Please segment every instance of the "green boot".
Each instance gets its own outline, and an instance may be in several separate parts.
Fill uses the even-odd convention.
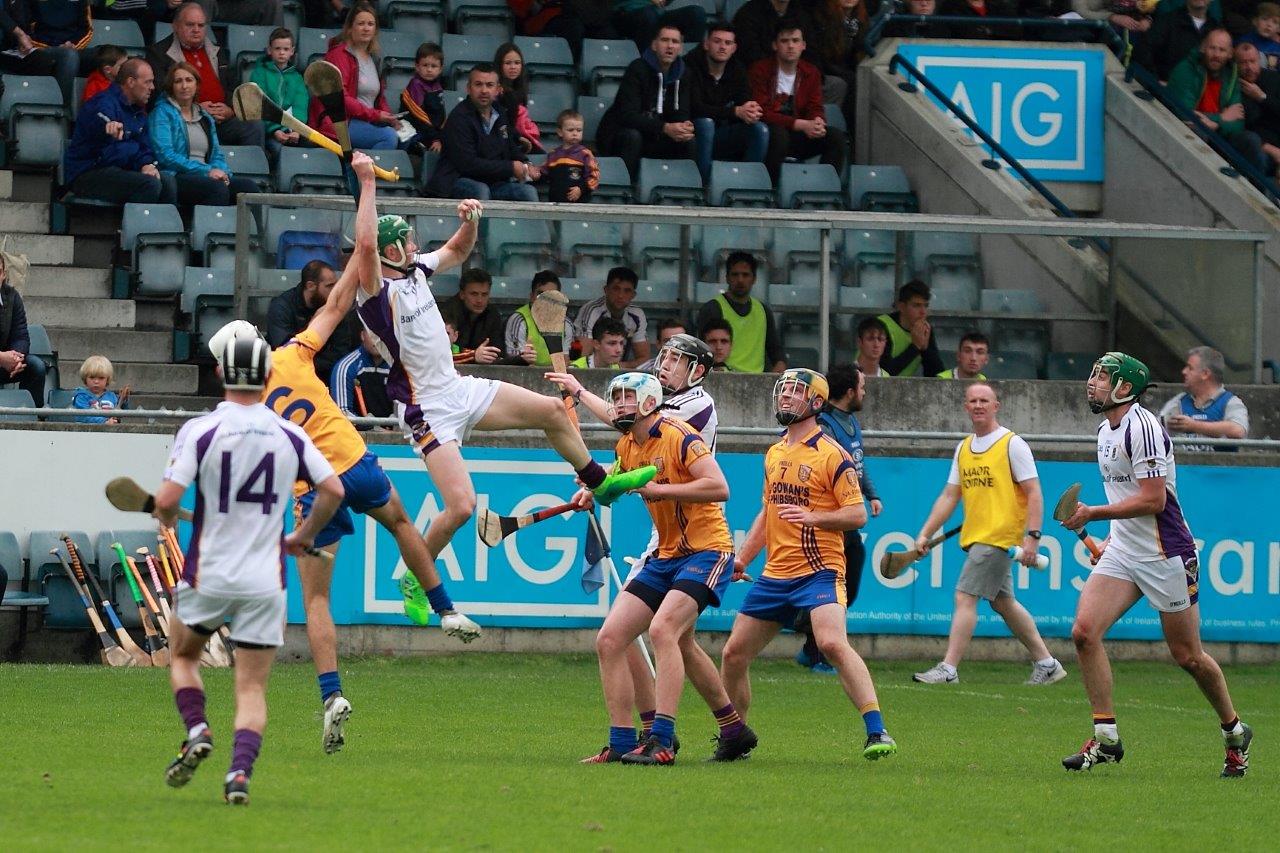
[[[610,473],[601,484],[592,490],[595,502],[603,506],[609,506],[625,493],[641,488],[652,480],[657,474],[657,468],[651,464],[633,470]]]

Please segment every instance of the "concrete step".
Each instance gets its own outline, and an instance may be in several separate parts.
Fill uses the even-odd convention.
[[[198,386],[198,369],[195,365],[177,364],[162,364],[113,361],[114,375],[112,387],[118,391],[128,384],[135,391],[151,394],[194,394]],[[59,368],[62,375],[68,377],[68,383],[72,377],[77,377],[82,361],[59,358]]]
[[[104,298],[63,297],[51,296],[32,296],[24,299],[28,322],[55,327],[93,329],[114,328],[134,328],[136,315],[135,304],[132,300],[116,300]]]
[[[14,180],[14,173],[10,170],[0,170],[0,200],[7,200],[11,198],[13,194]]]
[[[78,266],[106,268],[111,266],[115,259],[113,251],[118,242],[118,235],[114,233],[108,236],[94,235],[86,235],[77,228],[73,231],[75,235],[73,264]]]
[[[81,267],[33,265],[29,279],[23,290],[24,296],[66,297],[106,299],[111,297],[110,270]]]
[[[175,320],[176,300],[141,300],[136,303],[134,328],[142,330],[171,332],[175,326]]]
[[[49,229],[49,217],[50,205],[47,203],[0,201],[0,232],[14,232],[34,234],[46,234]]]
[[[212,397],[192,395],[148,394],[131,394],[129,404],[130,408],[147,409],[157,409],[166,408],[172,410],[181,409],[190,412],[197,412],[211,410],[222,400],[218,397]]]
[[[11,235],[8,244],[8,251],[27,255],[29,263],[35,265],[56,265],[61,266],[73,264],[75,238],[71,236],[17,233]]]
[[[86,358],[91,355],[104,355],[113,362],[132,362],[169,364],[172,359],[172,333],[160,331],[139,331],[135,329],[98,329],[48,328],[48,332],[54,347],[61,358],[74,361]]]

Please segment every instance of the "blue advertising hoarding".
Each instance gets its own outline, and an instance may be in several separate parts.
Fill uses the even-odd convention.
[[[1178,471],[1179,495],[1200,549],[1203,634],[1207,640],[1280,642],[1280,540],[1265,497],[1280,491],[1280,469],[1183,465]],[[438,562],[456,605],[485,626],[598,627],[617,588],[611,583],[589,596],[580,585],[585,518],[574,515],[553,519],[517,532],[491,550],[479,542],[473,522],[461,528]],[[949,626],[954,585],[965,556],[954,539],[890,582],[873,569],[886,549],[906,549],[946,479],[949,459],[872,457],[868,464],[886,509],[865,528],[868,556],[859,597],[849,611],[849,630],[856,633],[946,635]],[[343,541],[333,575],[332,612],[338,624],[406,624],[396,583],[405,570],[392,537],[368,518],[356,516],[356,533]],[[475,482],[479,506],[512,516],[564,502],[574,491],[571,469],[550,451],[467,447],[463,453]],[[1080,587],[1088,574],[1088,554],[1076,537],[1047,518],[1042,549],[1051,558],[1048,570],[1014,569],[1015,591],[1047,636],[1068,637]],[[422,463],[406,446],[373,447],[419,527],[423,529],[442,505]],[[737,541],[741,541],[761,504],[762,455],[722,453],[718,458],[732,489],[725,511]],[[628,572],[624,557],[640,554],[649,537],[650,521],[639,498],[627,495],[600,516],[620,573]],[[1083,481],[1085,502],[1104,500],[1095,463],[1041,462],[1038,467],[1048,508],[1071,482]],[[1158,614],[1142,600],[1112,631],[1113,638],[1159,639]],[[726,631],[750,585],[734,583],[721,606],[707,609],[699,628]],[[1001,620],[985,606],[979,608],[978,636],[1009,636]],[[290,621],[301,622],[304,617],[295,569],[290,569]],[[1106,525],[1094,523],[1092,533],[1102,539]],[[762,558],[748,571],[760,574]],[[597,453],[603,463],[612,455]]]
[[[898,51],[1039,179],[1049,181],[1102,182],[1104,175],[1103,127],[1104,105],[1104,53],[1100,50],[1027,47],[969,46],[920,43],[902,45]],[[945,114],[950,115],[931,94],[929,100]]]

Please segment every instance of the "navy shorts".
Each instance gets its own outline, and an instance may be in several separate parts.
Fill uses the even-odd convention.
[[[627,585],[627,590],[641,598],[656,612],[664,596],[672,589],[684,591],[697,601],[701,612],[709,603],[718,605],[732,578],[734,558],[734,552],[700,551],[689,555],[661,559],[652,557],[646,560],[643,568]],[[642,585],[643,589],[635,589],[636,584]]]
[[[834,603],[846,606],[845,584],[835,570],[825,569],[800,578],[784,579],[761,577],[755,580],[740,609],[741,613],[760,620],[776,622],[788,627],[798,613],[807,612],[821,606]]]
[[[367,452],[356,464],[341,474],[339,478],[345,490],[343,502],[325,527],[320,531],[315,540],[315,547],[325,547],[354,532],[354,526],[350,511],[363,514],[383,506],[390,500],[392,487],[390,481],[372,453]],[[309,514],[316,495],[313,489],[298,498],[296,511],[298,519],[304,519]]]

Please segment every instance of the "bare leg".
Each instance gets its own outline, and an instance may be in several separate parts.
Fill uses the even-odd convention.
[[[182,623],[175,615],[170,621],[169,646],[171,653],[170,680],[174,692],[186,688],[204,689],[199,670],[201,653],[208,638],[193,631]]]
[[[627,647],[626,656],[627,665],[632,679],[635,707],[638,712],[654,711],[656,707],[655,676],[638,644],[638,640]]]
[[[475,427],[483,431],[496,431],[516,429],[541,429],[556,452],[577,470],[585,466],[591,458],[579,431],[572,424],[561,400],[504,382],[499,384],[499,389],[489,409]]]
[[[441,445],[425,455],[426,466],[434,486],[440,491],[444,502],[443,510],[431,521],[425,539],[426,548],[431,558],[436,558],[449,543],[455,532],[473,516],[475,510],[476,495],[469,473],[466,468],[457,441],[452,441]],[[419,578],[424,590],[428,588],[423,579]]]
[[[978,600],[977,596],[957,590],[954,596],[954,608],[947,650],[943,661],[953,667],[957,667],[964,654],[971,639],[976,626],[977,616],[976,612]]]
[[[267,706],[265,692],[271,667],[277,652],[276,648],[258,649],[241,648],[237,648],[235,670],[236,700],[235,728],[250,730],[262,734],[267,720]]]
[[[1224,676],[1217,662],[1202,648],[1199,630],[1199,606],[1195,604],[1185,610],[1173,613],[1162,612],[1160,616],[1163,632],[1168,646],[1176,662],[1193,677],[1201,690],[1219,716],[1221,723],[1230,723],[1237,717]]]
[[[1015,636],[1027,649],[1034,661],[1041,661],[1051,656],[1030,614],[1015,597],[1001,593],[991,604],[993,609],[999,614]]]
[[[729,697],[718,671],[709,655],[696,641],[692,626],[681,639],[680,647],[684,662],[686,676],[693,685],[713,713],[720,710],[730,703]]]
[[[632,714],[634,696],[631,676],[626,663],[627,647],[649,626],[654,614],[642,600],[631,593],[623,591],[616,600],[597,636],[596,645],[603,691],[611,727],[634,726]]]
[[[307,638],[317,673],[334,672],[337,668],[336,641],[336,631],[330,608],[330,592],[333,561],[313,556],[299,556],[296,560],[301,581],[306,622]],[[336,557],[339,543],[332,543],[322,549]]]
[[[1076,647],[1081,674],[1094,715],[1114,716],[1112,673],[1102,639],[1112,625],[1127,612],[1142,595],[1135,583],[1104,575],[1093,574],[1089,576],[1081,593],[1072,630],[1072,639]]]
[[[723,683],[729,697],[745,723],[751,700],[751,689],[749,677],[749,665],[777,634],[782,626],[778,623],[761,620],[739,613],[735,620],[731,633],[722,653],[721,672]]]
[[[654,647],[657,668],[656,683],[656,712],[672,717],[676,716],[685,678],[684,660],[681,645],[681,638],[692,629],[698,615],[698,606],[692,597],[676,588],[667,593],[650,626],[650,634]]]
[[[844,691],[859,711],[878,703],[870,672],[862,658],[850,645],[846,631],[846,608],[839,604],[825,604],[810,611],[812,629],[820,651],[838,672]]]
[[[442,581],[427,543],[408,516],[397,492],[393,488],[390,500],[381,507],[367,513],[393,535],[406,566],[417,579],[424,591],[429,591],[439,586]],[[448,537],[440,545],[441,550],[448,543]],[[457,527],[449,531],[449,538]]]

